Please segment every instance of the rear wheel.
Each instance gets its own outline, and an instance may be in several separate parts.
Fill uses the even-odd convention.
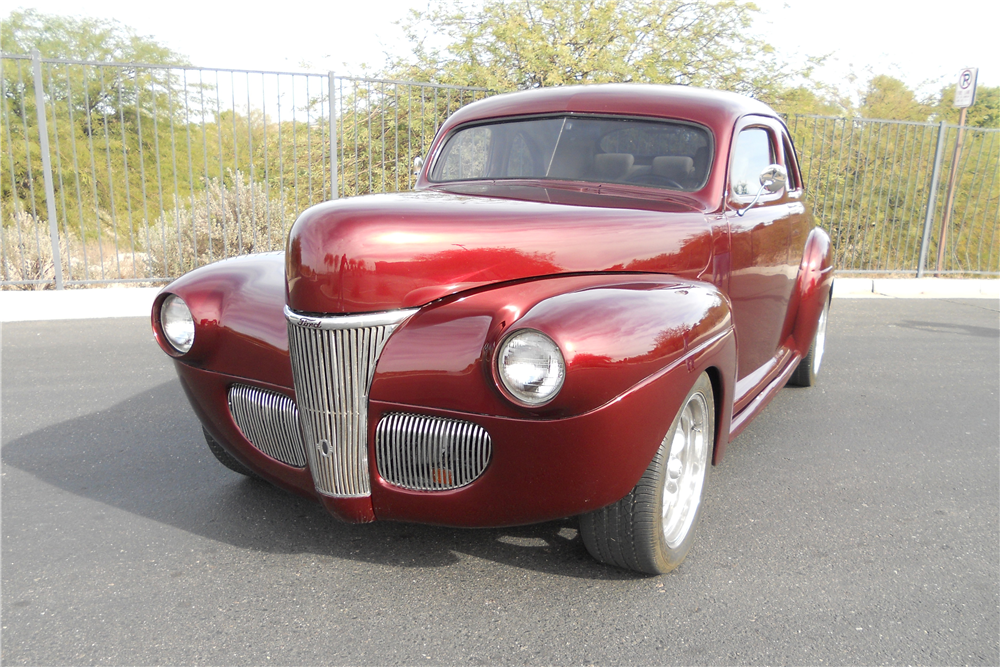
[[[661,574],[677,568],[691,549],[696,526],[701,513],[704,490],[709,474],[711,455],[714,444],[714,402],[711,382],[707,374],[702,374],[683,402],[651,463],[634,489],[617,503],[580,517],[581,536],[589,552],[597,561],[640,572]]]
[[[245,466],[231,455],[211,436],[207,430],[203,426],[203,433],[209,448],[212,453],[218,461],[231,470],[245,476],[255,479],[261,479],[258,475]]]
[[[806,356],[801,359],[798,366],[789,379],[789,384],[797,386],[808,387],[815,386],[820,369],[825,349],[826,330],[830,303],[829,297],[822,310],[815,335]]]

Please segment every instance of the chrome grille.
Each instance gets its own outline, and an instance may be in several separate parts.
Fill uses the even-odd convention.
[[[298,314],[286,307],[285,312],[288,321],[289,345],[297,402],[300,412],[305,449],[316,489],[322,494],[335,497],[356,497],[370,495],[367,447],[368,423],[368,395],[378,358],[391,332],[415,310],[404,310],[373,314],[314,317]]]
[[[392,484],[406,489],[436,491],[458,488],[467,485],[479,477],[487,467],[492,455],[491,437],[481,426],[467,421],[400,413],[390,413],[381,418],[376,431],[376,454],[378,471],[381,477]]]
[[[305,466],[306,460],[301,436],[298,411],[293,400],[281,394],[245,385],[236,384],[231,386],[228,393],[229,409],[234,421],[246,439],[257,449],[268,456],[288,465],[301,468]]]

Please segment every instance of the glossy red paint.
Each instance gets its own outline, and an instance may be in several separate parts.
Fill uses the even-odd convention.
[[[784,325],[797,274],[806,232],[811,228],[811,216],[805,206],[802,189],[785,188],[781,192],[762,196],[754,207],[749,206],[755,197],[727,193],[727,216],[730,230],[731,260],[728,290],[739,340],[738,405],[749,400],[760,390],[761,381],[771,373],[763,373],[763,369],[780,370],[772,361],[788,335]],[[782,124],[774,118],[752,115],[741,119],[737,124],[736,131],[757,127],[768,132],[776,151],[775,160],[788,168],[794,166],[781,151]],[[734,145],[730,152],[730,162],[736,149]],[[794,237],[797,246],[791,246]]]
[[[696,279],[707,270],[711,256],[712,227],[704,215],[676,202],[661,202],[655,210],[635,209],[635,202],[612,196],[596,200],[586,193],[559,193],[564,199],[581,202],[574,206],[427,191],[416,193],[362,197],[330,202],[309,209],[297,220],[290,233],[287,262],[288,302],[293,311],[320,313],[355,313],[419,306],[439,298],[482,286],[548,275],[601,272],[652,272]]]
[[[370,394],[371,399],[458,412],[515,418],[560,419],[587,413],[621,397],[638,384],[697,349],[731,333],[728,303],[714,286],[657,276],[605,274],[544,279],[476,292],[425,308],[399,328],[382,353]],[[505,398],[497,387],[495,351],[501,339],[509,333],[526,328],[544,332],[561,347],[567,368],[564,387],[553,401],[537,409],[520,406]]]
[[[287,326],[284,317],[284,253],[266,253],[237,258],[209,265],[176,280],[163,290],[155,301],[152,313],[153,332],[159,345],[168,354],[192,366],[236,377],[253,379],[287,388],[293,387],[288,351]],[[196,331],[194,347],[182,356],[165,341],[159,321],[160,306],[168,294],[176,294],[186,302],[195,320]]]
[[[833,275],[831,240],[824,230],[816,228],[809,234],[799,273],[795,294],[795,301],[791,305],[790,310],[795,309],[796,315],[791,332],[796,351],[802,356],[806,354],[814,336],[821,311],[832,295]]]
[[[575,515],[606,505],[624,496],[637,482],[660,443],[670,422],[664,423],[665,407],[681,401],[702,371],[714,366],[721,376],[735,371],[735,346],[732,337],[721,336],[693,353],[690,367],[684,358],[677,360],[617,398],[590,412],[562,419],[508,418],[426,409],[375,400],[370,400],[371,423],[375,425],[382,414],[399,410],[474,421],[487,429],[493,439],[494,455],[485,473],[471,485],[451,491],[430,493],[409,491],[385,483],[372,463],[372,501],[377,518],[461,526],[494,526],[530,523]],[[368,460],[376,461],[372,444]]]
[[[493,526],[534,522],[582,513],[613,503],[632,489],[654,454],[682,400],[703,371],[712,378],[717,420],[713,463],[720,463],[729,442],[781,389],[810,344],[833,280],[829,236],[815,228],[786,129],[766,106],[740,96],[673,87],[597,86],[540,90],[496,97],[465,107],[446,122],[429,150],[428,170],[449,133],[459,126],[490,119],[538,114],[605,114],[676,119],[706,126],[713,139],[712,173],[700,191],[687,193],[630,185],[541,181],[459,182],[435,185],[420,175],[417,192],[355,198],[322,204],[303,212],[291,230],[287,252],[221,262],[195,271],[168,286],[154,304],[153,327],[162,348],[176,359],[183,386],[205,427],[235,457],[267,480],[320,502],[333,514],[351,523],[387,519],[465,526]],[[288,467],[260,453],[241,434],[229,414],[227,390],[237,380],[294,397],[284,304],[301,313],[344,314],[411,308],[419,309],[391,335],[379,359],[369,393],[368,456],[371,497],[330,499],[317,494],[309,471]],[[473,421],[487,429],[495,452],[484,474],[466,487],[445,492],[406,492],[378,476],[373,434],[382,414],[399,411]],[[504,335],[523,327],[541,331],[558,343],[567,364],[563,390],[544,407],[524,408],[505,397],[495,377],[496,349]],[[750,206],[750,197],[734,194],[727,181],[734,137],[744,128],[765,128],[773,144],[773,159],[792,174],[787,188]],[[159,305],[169,292],[186,300],[197,322],[194,349],[179,355],[163,339],[158,320]]]

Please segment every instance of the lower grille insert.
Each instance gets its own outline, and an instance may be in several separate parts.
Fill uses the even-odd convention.
[[[439,491],[458,488],[470,484],[484,472],[491,459],[492,447],[490,435],[481,426],[467,421],[402,413],[389,413],[381,419],[376,430],[376,456],[379,475],[393,485],[412,490]]]
[[[230,386],[228,393],[229,409],[234,421],[246,439],[257,449],[271,458],[291,466],[303,468],[306,463],[304,448],[301,436],[298,411],[292,399],[280,393],[240,384]]]

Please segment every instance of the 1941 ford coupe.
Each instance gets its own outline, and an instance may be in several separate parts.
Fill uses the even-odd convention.
[[[395,520],[467,527],[516,525],[578,515],[582,540],[596,560],[643,572],[663,573],[681,564],[691,546],[711,465],[721,462],[727,445],[787,382],[811,386],[821,365],[833,278],[829,236],[814,225],[788,129],[767,105],[733,94],[682,87],[605,85],[546,89],[496,96],[459,109],[439,130],[412,192],[332,200],[304,211],[290,230],[286,252],[229,259],[195,270],[165,287],[154,302],[152,324],[158,344],[171,356],[214,455],[231,468],[317,500],[344,521]]]

